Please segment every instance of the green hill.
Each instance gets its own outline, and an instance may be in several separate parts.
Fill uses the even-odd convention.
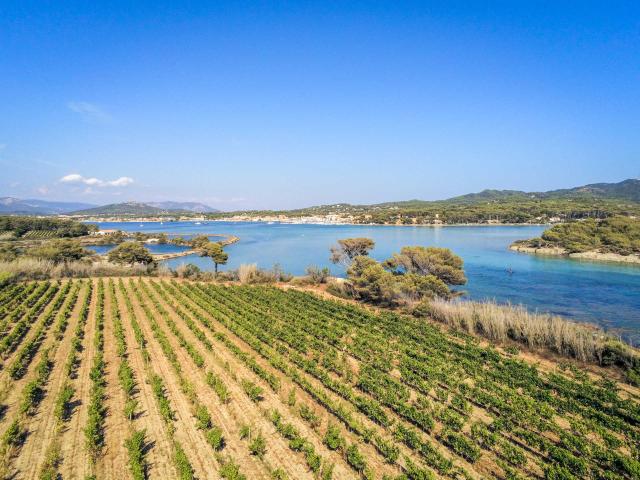
[[[640,202],[640,179],[628,179],[617,183],[602,183],[592,184],[566,189],[561,189],[542,192],[529,192],[514,190],[505,190],[487,189],[480,192],[467,194],[450,198],[445,200],[430,201],[416,200],[382,203],[371,206],[382,206],[415,207],[438,203],[466,203],[470,204],[483,202],[544,199],[575,199],[594,200],[601,199]]]
[[[292,217],[300,217],[312,215],[337,215],[352,223],[373,224],[433,224],[500,223],[545,223],[586,218],[603,218],[615,215],[626,216],[640,216],[640,179],[629,179],[616,183],[602,183],[586,185],[579,187],[541,192],[527,192],[515,190],[487,190],[436,201],[414,200],[390,202],[368,205],[353,205],[345,203],[317,206],[287,211],[265,211],[241,212],[250,216],[280,214]],[[231,213],[212,215],[219,218],[235,214]]]
[[[112,216],[119,215],[142,216],[157,216],[175,214],[188,214],[193,212],[181,209],[177,210],[155,207],[145,203],[135,202],[123,202],[125,203],[111,204],[88,209],[80,210],[71,213],[71,215],[84,216]]]

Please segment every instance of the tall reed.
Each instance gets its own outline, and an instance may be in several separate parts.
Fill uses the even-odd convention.
[[[77,261],[58,263],[50,261],[32,258],[21,258],[11,262],[0,261],[0,272],[7,272],[13,280],[36,280],[52,278],[81,278],[97,276],[136,276],[148,274],[147,268],[141,265],[131,266],[121,266],[104,262],[96,263]]]
[[[584,361],[596,362],[601,364],[614,363],[630,368],[638,363],[638,354],[634,349],[608,334],[598,327],[593,325],[574,322],[561,317],[548,314],[534,313],[519,305],[500,305],[494,302],[449,301],[437,299],[430,302],[426,312],[432,319],[468,333],[484,337],[494,342],[504,343],[510,341],[518,342],[532,349],[547,349],[562,356]]]

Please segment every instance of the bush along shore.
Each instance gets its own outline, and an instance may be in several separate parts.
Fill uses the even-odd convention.
[[[602,220],[591,219],[556,225],[544,231],[541,237],[537,238],[516,241],[510,246],[511,250],[533,254],[567,256],[573,258],[604,261],[620,262],[640,265],[640,219],[625,217],[612,217]]]

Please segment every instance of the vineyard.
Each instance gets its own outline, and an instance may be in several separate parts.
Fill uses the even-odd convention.
[[[535,365],[521,360],[518,351],[502,352],[457,332],[446,333],[426,322],[388,312],[379,313],[298,290],[259,286],[227,286],[159,278],[125,279],[120,278],[21,283],[0,288],[0,478],[55,479],[145,479],[407,479],[625,479],[640,478],[640,391],[567,365]]]

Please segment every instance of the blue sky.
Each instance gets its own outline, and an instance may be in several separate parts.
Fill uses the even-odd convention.
[[[197,2],[91,2],[22,0],[2,2],[0,13],[0,195],[102,203],[130,200],[198,200],[226,210],[249,208],[287,208],[338,202],[367,203],[416,198],[437,199],[489,188],[543,190],[640,176],[640,2],[540,1],[450,2]]]

